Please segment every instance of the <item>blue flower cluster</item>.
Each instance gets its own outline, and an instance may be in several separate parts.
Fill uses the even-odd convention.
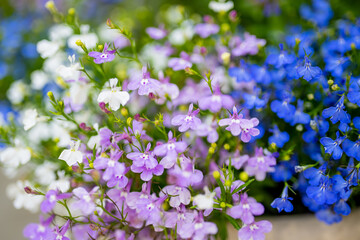
[[[242,85],[248,85],[252,82],[256,85],[246,89],[242,89],[236,94],[242,98],[244,107],[252,111],[250,115],[257,115],[265,129],[270,129],[266,135],[268,140],[267,144],[276,146],[280,156],[286,156],[275,168],[271,175],[274,181],[278,182],[285,181],[285,186],[282,196],[274,200],[272,207],[282,211],[291,212],[293,208],[288,198],[288,181],[292,181],[295,189],[301,193],[303,202],[310,210],[315,212],[318,219],[329,224],[341,221],[342,216],[350,214],[350,208],[347,202],[352,192],[352,188],[357,186],[359,165],[356,161],[360,161],[360,87],[360,71],[356,68],[360,63],[360,21],[340,20],[336,21],[332,19],[334,14],[328,1],[324,0],[314,0],[312,6],[304,5],[300,8],[300,13],[304,20],[304,26],[309,26],[305,21],[310,21],[315,28],[311,29],[300,26],[291,27],[283,43],[276,47],[266,47],[267,57],[263,59],[263,65],[249,61],[240,60],[240,66],[229,68],[229,75]],[[305,171],[294,178],[295,166],[297,172]],[[338,171],[342,173],[333,175]],[[347,168],[343,169],[344,163]]]

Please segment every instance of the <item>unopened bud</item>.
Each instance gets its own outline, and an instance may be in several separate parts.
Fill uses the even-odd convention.
[[[77,40],[75,41],[77,42],[75,42],[77,46],[83,47],[84,46],[83,42],[79,39]]]
[[[128,126],[131,126],[132,120],[132,118],[130,117],[126,119],[128,120],[126,121]]]
[[[334,91],[340,90],[339,86],[336,84],[335,84],[331,86],[331,89]]]
[[[111,28],[115,28],[115,27],[110,18],[108,18],[106,22],[107,26]]]
[[[334,82],[332,79],[330,79],[327,81],[328,85],[330,85],[331,86]]]
[[[97,47],[99,52],[102,52],[104,47],[103,45],[98,45]]]
[[[233,183],[229,180],[226,180],[224,185],[227,187],[230,187],[232,184]]]
[[[230,63],[230,59],[231,55],[229,52],[225,52],[221,54],[221,58],[224,64],[226,65]]]
[[[356,49],[356,44],[355,43],[351,43],[351,49],[354,50]]]
[[[57,11],[54,1],[49,1],[47,2],[46,2],[45,6],[51,13],[52,11],[52,13]]]
[[[249,177],[247,173],[245,172],[241,172],[239,175],[240,180],[244,182],[246,182],[247,181]]]
[[[295,166],[295,172],[298,173],[303,172],[306,168],[307,167],[301,166]]]
[[[76,11],[74,8],[70,8],[68,11],[68,14],[71,15],[75,15]]]
[[[128,114],[128,110],[126,108],[122,108],[120,112],[122,116],[126,117]]]
[[[215,153],[215,148],[211,147],[210,147],[208,151],[209,154],[211,155]]]
[[[219,171],[215,171],[213,172],[213,176],[215,179],[219,179],[220,177],[220,172]]]
[[[230,148],[230,146],[227,142],[225,145],[224,143],[224,148],[225,150],[229,150]]]
[[[220,205],[221,208],[225,208],[226,207],[226,203],[225,202],[221,202]]]
[[[48,91],[47,96],[48,96],[50,100],[55,102],[55,98],[52,91]]]

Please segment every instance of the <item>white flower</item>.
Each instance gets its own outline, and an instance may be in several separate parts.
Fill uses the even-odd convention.
[[[40,90],[44,87],[47,82],[49,82],[49,78],[46,73],[40,70],[37,70],[32,72],[30,77],[31,81],[31,87],[36,90]]]
[[[24,208],[34,213],[39,209],[40,204],[43,200],[43,196],[39,195],[37,195],[27,194],[24,190],[24,188],[30,186],[29,182],[25,181],[20,181],[20,180],[15,183],[12,184],[7,187],[6,192],[9,198],[14,199],[13,203],[15,208],[18,209]]]
[[[35,171],[36,181],[41,184],[46,186],[52,183],[56,179],[55,170],[57,169],[57,165],[51,162],[48,162],[48,161],[38,166],[37,167]]]
[[[81,105],[85,104],[86,101],[88,101],[88,95],[89,91],[91,88],[91,84],[81,80],[79,80],[77,81],[72,83],[70,88],[69,91],[70,98],[72,103],[76,104]]]
[[[100,102],[109,103],[110,108],[114,111],[118,110],[120,107],[120,105],[124,105],[129,101],[130,97],[129,93],[125,91],[120,91],[122,87],[116,87],[118,80],[117,78],[113,78],[109,80],[111,90],[103,90],[99,95],[97,101]]]
[[[59,45],[58,43],[46,40],[45,38],[37,43],[37,51],[40,55],[43,58],[47,58],[52,56],[58,51],[60,46]]]
[[[57,172],[58,178],[59,179],[54,181],[50,184],[49,189],[60,190],[62,192],[67,192],[70,188],[70,179],[67,177],[65,177],[65,172],[63,171],[59,171]]]
[[[73,33],[73,29],[70,27],[64,24],[59,24],[52,26],[49,30],[49,36],[50,40],[54,42],[58,42],[63,45],[65,44],[65,39],[69,38],[72,34]]]
[[[61,77],[66,81],[69,80],[73,80],[78,79],[80,74],[79,69],[80,69],[80,65],[79,63],[75,63],[75,55],[73,54],[72,56],[68,56],[68,60],[70,61],[70,65],[71,66],[67,67],[63,65],[59,66],[57,70],[57,74]]]
[[[79,140],[76,142],[72,141],[71,144],[70,149],[67,149],[63,150],[63,151],[59,157],[60,160],[63,160],[70,166],[74,165],[76,162],[81,163],[82,163],[83,159],[83,155],[81,151],[78,151],[78,149],[80,145],[80,140]]]
[[[36,123],[46,120],[47,118],[43,116],[39,116],[36,109],[27,109],[24,114],[22,124],[23,122],[24,128],[25,132],[36,125]]]
[[[4,150],[0,153],[0,162],[1,162],[7,167],[11,168],[15,168],[21,165],[25,164],[30,161],[31,155],[31,153],[29,149],[22,147],[19,141],[19,139],[15,139],[15,147],[9,147]]]
[[[209,4],[209,8],[213,10],[215,12],[222,12],[222,11],[226,12],[230,10],[234,7],[234,3],[231,1],[224,2],[224,1],[219,2],[215,1],[211,1]]]
[[[181,25],[180,28],[178,28],[174,30],[170,33],[168,38],[170,43],[173,45],[177,45],[179,46],[184,44],[187,40],[191,40],[194,34],[194,26],[193,21],[189,20],[185,20]]]
[[[204,187],[205,194],[201,194],[197,195],[193,198],[193,204],[197,206],[197,209],[201,210],[212,209],[213,207],[214,202],[214,198],[216,194],[215,192],[210,192],[208,188],[206,187]]]
[[[85,45],[88,49],[96,47],[97,41],[98,43],[98,38],[96,34],[94,33],[88,33],[90,29],[89,25],[81,25],[80,28],[81,35],[73,35],[68,39],[67,43],[70,48],[75,50],[79,52],[83,52],[82,48],[76,44],[76,41],[79,40],[83,43],[85,44]]]
[[[13,82],[7,92],[7,96],[9,100],[10,100],[12,104],[17,104],[21,103],[24,99],[25,96],[28,95],[28,87],[23,81],[19,80],[14,82]]]

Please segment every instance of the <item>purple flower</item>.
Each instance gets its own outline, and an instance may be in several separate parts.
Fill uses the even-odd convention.
[[[196,132],[197,136],[199,136],[203,137],[207,136],[207,141],[210,143],[214,143],[218,140],[219,136],[217,130],[217,124],[215,120],[214,122],[209,125],[205,124],[206,123],[201,124],[197,127]]]
[[[55,206],[57,201],[60,200],[71,197],[71,193],[65,193],[61,194],[56,190],[49,190],[45,196],[45,199],[41,204],[40,208],[43,213],[47,213],[51,211]]]
[[[248,225],[243,226],[238,232],[238,235],[239,239],[244,240],[251,240],[249,239],[258,240],[263,240],[265,239],[265,235],[263,234],[270,232],[272,229],[272,225],[269,221],[263,220],[262,221],[256,222],[254,222]]]
[[[114,148],[119,149],[117,143],[119,139],[120,135],[116,133],[113,133],[110,129],[106,128],[102,128],[99,132],[100,140],[100,144],[102,148],[103,151],[107,148],[111,146]]]
[[[194,220],[196,216],[197,215],[195,211],[187,211],[186,207],[182,204],[181,207],[177,208],[177,211],[168,211],[164,213],[164,226],[167,228],[177,229],[177,232],[181,238],[185,238],[185,236],[188,236],[188,232],[187,232],[189,224],[191,224]]]
[[[272,167],[276,165],[276,160],[274,156],[270,153],[268,151],[264,156],[264,152],[262,148],[256,148],[255,151],[255,155],[248,160],[248,164],[246,165],[245,170],[249,175],[250,176],[255,176],[256,180],[261,181],[265,180],[266,174],[267,172],[271,172],[275,169]]]
[[[175,137],[174,139],[173,137],[173,133],[169,130],[168,137],[169,139],[167,143],[156,146],[154,150],[154,154],[158,156],[165,156],[160,162],[160,164],[164,166],[164,168],[168,169],[172,167],[175,163],[177,159],[178,154],[183,152],[186,150],[187,146],[186,142],[181,141],[177,142]]]
[[[254,220],[254,214],[255,216],[262,215],[264,212],[264,208],[262,204],[256,202],[255,198],[250,197],[245,193],[241,195],[241,199],[239,204],[229,209],[228,208],[227,214],[236,219],[241,219],[245,224],[249,224],[253,222]]]
[[[60,230],[58,226],[56,226],[54,231],[55,235],[53,239],[50,240],[71,240],[68,237],[64,236],[66,233],[70,225],[70,220],[69,220],[60,228]]]
[[[108,46],[109,47],[107,43],[105,43],[104,48],[102,52],[97,52],[95,51],[89,52],[88,56],[95,58],[94,61],[97,64],[99,64],[112,61],[115,57],[114,52],[115,54],[116,50],[108,50]]]
[[[130,90],[134,90],[138,89],[138,94],[141,95],[147,95],[150,93],[156,93],[160,86],[160,84],[158,80],[150,78],[150,72],[147,71],[147,67],[145,65],[142,69],[142,78],[138,78],[134,79],[128,84],[127,88]]]
[[[201,120],[195,116],[200,112],[200,109],[193,111],[193,104],[190,104],[188,114],[186,115],[178,115],[173,118],[172,117],[171,124],[177,126],[181,125],[180,126],[179,129],[180,132],[184,132],[188,130],[189,128],[195,130],[196,130],[197,126],[201,124]]]
[[[200,109],[205,110],[209,109],[211,112],[215,113],[221,110],[222,107],[229,109],[233,106],[234,106],[234,102],[232,98],[231,97],[227,95],[223,95],[220,90],[220,89],[219,85],[215,90],[213,94],[209,96],[205,96],[199,99],[199,105]]]
[[[206,38],[213,34],[215,34],[219,32],[220,28],[217,24],[207,23],[200,23],[195,26],[195,32],[202,38]]]
[[[23,235],[27,238],[31,240],[43,240],[54,239],[54,234],[49,226],[52,221],[54,217],[52,216],[51,216],[47,219],[43,219],[42,215],[41,217],[40,215],[40,224],[32,223],[28,224],[23,231]]]
[[[107,186],[109,187],[113,187],[117,185],[121,188],[125,187],[126,186],[128,182],[128,178],[125,176],[126,172],[126,167],[124,163],[120,163],[119,160],[123,153],[122,151],[115,150],[111,150],[110,157],[111,158],[103,157],[99,157],[95,159],[94,164],[94,168],[98,170],[102,169],[106,169],[102,176],[103,180],[107,181]]]
[[[243,115],[241,114],[239,115],[235,106],[233,108],[233,115],[230,115],[230,118],[221,119],[219,122],[219,126],[224,126],[228,125],[229,126],[225,129],[232,133],[232,135],[237,136],[241,134],[241,140],[244,142],[248,142],[251,140],[251,136],[256,136],[260,134],[260,132],[257,128],[253,128],[259,124],[259,122],[257,118],[253,118],[249,120],[247,119],[242,119]]]
[[[161,165],[157,163],[159,162],[153,157],[153,152],[149,152],[151,145],[150,143],[149,143],[144,153],[135,152],[127,154],[127,158],[133,160],[133,163],[130,170],[136,173],[141,173],[140,178],[144,181],[150,181],[154,175],[160,176],[163,172],[165,168]]]
[[[171,198],[170,199],[169,203],[171,207],[176,208],[180,206],[180,204],[187,205],[190,203],[191,196],[190,191],[186,188],[173,185],[168,185],[170,186],[165,186],[162,190],[159,195],[161,197],[165,195],[167,195]]]
[[[137,201],[136,206],[136,210],[138,214],[138,215],[141,219],[146,220],[146,225],[152,225],[150,224],[156,225],[160,223],[163,214],[162,211],[162,204],[167,197],[166,195],[157,199],[147,198],[142,198]]]
[[[173,168],[168,171],[168,173],[171,177],[170,180],[171,184],[175,184],[178,186],[186,187],[191,186],[193,186],[200,183],[203,179],[203,175],[202,171],[195,169],[193,162],[189,159],[183,155],[179,158],[180,166],[176,163]]]
[[[98,189],[98,187],[93,188],[90,192],[88,192],[82,187],[78,187],[73,190],[73,194],[78,198],[78,200],[72,204],[72,208],[79,209],[81,210],[84,215],[89,215],[93,213],[95,209],[96,206],[94,202],[93,201],[92,196]]]
[[[180,58],[171,58],[168,63],[168,66],[174,70],[175,71],[183,70],[188,67],[191,68],[192,66],[192,64],[190,60],[190,56],[185,52],[181,52],[180,54]]]
[[[234,155],[231,159],[231,166],[238,170],[248,161],[249,157],[248,155],[242,155],[240,156],[239,150],[236,150],[235,154]],[[225,163],[228,165],[230,164],[230,160],[228,158]]]
[[[257,39],[255,35],[252,35],[248,33],[245,33],[244,38],[245,39],[241,41],[239,38],[237,42],[235,39],[236,45],[232,50],[232,55],[236,56],[255,55],[258,53],[260,47],[264,46],[266,44],[266,40],[262,39]]]
[[[158,28],[152,27],[148,27],[147,29],[146,27],[146,32],[152,39],[159,40],[164,38],[167,34],[166,30],[162,27]]]
[[[200,212],[193,222],[184,224],[182,227],[182,231],[178,233],[180,234],[182,238],[187,239],[207,239],[207,236],[216,234],[218,231],[216,224],[212,222],[205,222],[201,213]]]

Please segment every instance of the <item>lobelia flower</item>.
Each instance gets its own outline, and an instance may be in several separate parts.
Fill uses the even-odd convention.
[[[306,193],[309,198],[311,198],[316,201],[316,203],[321,205],[324,204],[331,204],[335,203],[338,199],[337,193],[333,191],[332,186],[332,179],[328,177],[323,177],[325,178],[321,178],[319,186],[310,186],[306,189]]]
[[[168,172],[169,176],[171,176],[171,184],[175,184],[179,186],[185,187],[192,186],[199,184],[203,179],[203,175],[202,171],[195,169],[194,164],[194,163],[183,155],[179,157],[180,166],[176,163],[173,168],[169,169]]]
[[[359,107],[360,105],[360,79],[354,79],[354,81],[352,77],[351,78],[352,82],[351,82],[348,94],[347,95],[348,100],[352,103],[357,104]]]
[[[301,66],[297,68],[297,71],[300,77],[302,77],[307,81],[309,81],[320,76],[322,73],[321,69],[318,67],[312,67],[311,64],[310,60],[307,55],[304,58],[304,66]]]
[[[265,235],[263,234],[270,232],[272,229],[272,225],[269,221],[263,220],[262,221],[256,222],[250,223],[252,224],[245,225],[238,231],[238,235],[239,239],[244,240],[252,240],[250,239],[257,240],[263,240],[265,239]]]
[[[110,146],[114,148],[119,149],[119,147],[117,144],[123,137],[124,136],[118,133],[113,133],[110,129],[106,128],[103,128],[99,130],[100,141],[99,143],[102,148],[102,151],[106,151],[104,150],[110,147]]]
[[[220,28],[217,24],[207,23],[200,23],[195,26],[195,33],[196,33],[202,38],[206,38],[210,36],[211,35],[215,34],[219,32]]]
[[[70,63],[70,65],[71,66],[67,67],[63,65],[59,66],[57,70],[56,71],[59,76],[63,78],[63,80],[67,81],[71,80],[75,80],[79,78],[81,66],[80,63],[76,63],[75,60],[75,54],[71,55],[73,56],[68,56],[68,59]]]
[[[187,205],[190,203],[191,195],[190,191],[186,188],[173,185],[167,185],[169,186],[165,186],[161,191],[159,195],[161,197],[165,195],[169,196],[170,197],[170,201],[169,202],[170,206],[174,208],[178,208],[181,204],[186,205]]]
[[[268,142],[270,143],[268,144],[275,143],[277,147],[283,147],[285,143],[287,143],[289,141],[290,137],[288,133],[284,131],[285,132],[280,132],[280,131],[276,124],[273,128],[273,129],[268,130],[273,133],[273,135],[269,137]]]
[[[121,87],[116,87],[118,80],[117,78],[111,78],[109,81],[110,90],[102,90],[97,99],[98,103],[103,102],[107,104],[108,103],[111,110],[116,111],[120,108],[120,104],[121,105],[125,106],[128,101],[129,101],[130,97],[129,93],[125,91],[121,91]]]
[[[330,116],[330,121],[334,124],[338,122],[339,121],[343,123],[351,123],[349,115],[344,110],[345,106],[344,105],[344,95],[343,95],[338,102],[335,107],[330,107],[326,109],[323,110],[322,115],[325,118],[329,118]]]
[[[127,185],[128,181],[128,179],[125,175],[127,171],[126,172],[126,167],[124,163],[120,163],[119,160],[123,153],[123,151],[115,150],[111,150],[110,157],[111,158],[104,157],[100,157],[96,158],[93,164],[94,168],[98,170],[102,169],[106,169],[105,170],[102,176],[103,180],[107,181],[107,186],[109,187],[113,187],[117,185],[121,188],[123,188]]]
[[[161,70],[158,75],[161,82],[161,84],[159,89],[157,92],[158,95],[155,101],[158,104],[164,104],[167,100],[171,101],[176,99],[179,95],[179,87],[175,84],[169,82],[170,80],[170,78],[168,77],[164,77],[164,74]]]
[[[336,134],[337,138],[334,140],[328,137],[324,137],[320,139],[320,143],[324,146],[325,150],[325,153],[327,153],[331,154],[333,159],[337,160],[341,158],[342,157],[343,151],[340,146],[346,137],[347,136],[342,136],[341,138],[338,131]]]
[[[172,118],[171,123],[171,124],[176,126],[180,126],[179,129],[180,132],[184,132],[188,130],[189,128],[193,130],[197,130],[195,129],[201,124],[201,120],[195,116],[200,112],[200,109],[193,111],[193,104],[190,104],[188,113],[187,115],[183,115],[181,114],[176,116]]]
[[[127,154],[127,158],[131,159],[134,162],[131,166],[131,171],[135,172],[136,173],[141,173],[140,178],[144,181],[150,181],[154,175],[160,176],[163,172],[165,168],[161,165],[157,163],[159,162],[153,157],[153,152],[150,152],[151,143],[149,143],[144,153],[136,152],[131,153]]]
[[[59,191],[57,190],[50,190],[46,193],[45,198],[45,200],[41,203],[40,208],[43,213],[47,213],[51,211],[55,206],[57,201],[60,200],[67,198],[70,198],[72,194],[70,193],[59,193]]]
[[[164,195],[164,196],[157,199],[147,198],[142,198],[137,201],[136,206],[136,210],[140,218],[146,221],[146,225],[156,225],[160,223],[163,214],[162,209],[162,205],[165,200],[167,197],[167,195]]]
[[[50,216],[47,220],[42,218],[44,217],[40,216],[40,224],[32,223],[28,224],[23,231],[23,235],[30,240],[44,240],[53,239],[54,235],[55,235],[52,230],[49,226],[54,218],[54,216]]]
[[[190,60],[190,56],[185,52],[183,50],[180,54],[180,58],[171,58],[168,63],[168,66],[174,70],[175,71],[183,70],[186,68],[191,68],[192,66],[192,64]]]
[[[275,169],[272,167],[276,165],[276,160],[274,156],[270,153],[266,151],[264,156],[264,152],[262,148],[256,148],[255,151],[255,155],[249,159],[246,166],[245,165],[245,170],[248,174],[250,176],[255,176],[256,180],[261,181],[265,180],[266,174],[267,172],[271,172]]]
[[[184,205],[182,205],[175,210],[177,211],[168,211],[164,213],[164,226],[167,228],[175,229],[176,226],[177,233],[181,238],[185,238],[185,236],[188,236],[188,228],[187,228],[194,220],[197,214],[195,211],[188,211]]]
[[[273,65],[277,68],[280,68],[285,65],[288,65],[294,62],[296,58],[295,57],[294,55],[286,53],[283,49],[283,44],[279,44],[280,52],[278,53],[273,53],[268,56],[266,60],[267,63],[271,65]]]
[[[209,4],[209,8],[213,10],[215,12],[226,12],[230,10],[234,7],[234,5],[233,1],[220,2],[216,1],[210,1]]]
[[[88,215],[92,214],[95,210],[96,206],[94,202],[93,201],[93,194],[100,188],[96,187],[95,187],[89,192],[82,187],[77,187],[79,188],[76,188],[72,191],[75,197],[79,199],[70,206],[75,209],[80,209],[84,215]]]
[[[5,167],[14,168],[25,164],[30,161],[31,157],[31,153],[29,149],[24,147],[19,146],[16,146],[12,147],[8,147],[0,152],[0,162],[4,164]],[[19,145],[21,144],[17,144],[15,145]]]
[[[231,166],[238,170],[248,161],[249,157],[248,155],[240,155],[240,153],[238,149],[235,152],[234,156],[231,159]],[[228,165],[230,164],[230,159],[227,159],[225,163]]]
[[[26,131],[30,129],[35,126],[38,122],[45,121],[47,118],[43,116],[39,116],[36,109],[27,109],[24,113],[23,121],[22,122],[24,126],[24,130]]]
[[[205,222],[202,213],[200,212],[195,216],[194,221],[189,223],[185,223],[182,227],[181,231],[179,234],[185,239],[208,239],[207,235],[213,235],[217,233],[218,229],[215,223],[211,222]]]
[[[230,115],[231,118],[227,118],[219,120],[219,126],[224,126],[228,125],[229,126],[225,129],[229,131],[230,131],[233,136],[237,136],[241,134],[241,140],[244,142],[248,142],[251,140],[251,136],[256,136],[260,134],[260,132],[257,128],[253,128],[259,124],[259,122],[257,118],[253,118],[249,120],[247,119],[242,119],[243,115],[241,114],[239,115],[235,106],[233,108],[233,115]]]
[[[59,157],[60,160],[64,160],[69,166],[73,166],[76,163],[82,163],[83,161],[83,155],[81,151],[78,151],[78,149],[80,145],[80,140],[76,141],[72,141],[70,145],[70,149],[67,149],[63,150]]]
[[[270,106],[272,111],[278,115],[278,117],[283,119],[287,122],[291,122],[295,113],[296,109],[294,105],[290,104],[291,98],[290,96],[285,96],[283,100],[282,101],[276,100],[272,101]]]
[[[277,198],[271,203],[271,207],[276,208],[278,208],[277,209],[279,213],[283,210],[286,212],[290,212],[293,211],[293,206],[289,200],[294,200],[290,197],[288,197],[288,188],[286,185],[282,193],[281,198]]]
[[[199,99],[199,108],[203,110],[207,110],[208,108],[211,112],[215,113],[221,110],[222,107],[229,109],[233,106],[234,106],[234,101],[230,96],[222,94],[219,86],[218,85],[215,89],[213,94],[209,96],[205,96]]]
[[[241,195],[240,202],[238,205],[232,207],[227,210],[227,214],[236,219],[240,219],[242,220],[244,224],[250,224],[255,221],[254,220],[254,214],[255,216],[262,215],[264,212],[264,208],[262,204],[258,203],[257,202],[254,198],[250,197],[245,193]]]
[[[355,142],[352,141],[348,139],[345,139],[342,143],[342,145],[343,149],[347,156],[352,157],[359,161],[360,161],[360,139]]]
[[[309,184],[313,186],[317,186],[320,184],[321,178],[322,180],[325,176],[325,175],[327,168],[328,163],[325,163],[317,169],[313,167],[306,169],[303,174],[304,174],[304,177],[309,180]]]
[[[146,32],[152,39],[159,40],[164,38],[165,36],[166,38],[167,33],[165,29],[164,30],[163,26],[158,27],[160,28],[150,27],[146,28]]]
[[[149,95],[149,93],[157,93],[158,89],[160,88],[160,84],[159,81],[154,79],[150,78],[150,72],[147,71],[147,67],[145,66],[143,66],[142,71],[142,78],[136,78],[131,81],[130,82],[127,87],[130,90],[134,90],[138,89],[138,94],[141,95]]]
[[[201,210],[212,209],[213,207],[214,202],[214,198],[216,194],[216,192],[210,192],[207,186],[204,187],[205,194],[199,194],[193,197],[193,205],[196,206],[197,209]]]
[[[105,43],[104,48],[102,52],[97,52],[95,51],[89,52],[88,56],[95,58],[94,61],[96,64],[100,64],[114,60],[115,56],[115,54],[116,50],[108,50],[109,47],[107,43]]]
[[[210,143],[214,143],[218,140],[219,136],[218,132],[217,131],[217,126],[218,126],[216,121],[215,121],[209,125],[203,123],[198,126],[196,130],[196,135],[199,136],[203,137],[207,136],[207,141]]]
[[[55,235],[53,239],[49,239],[52,240],[69,240],[71,239],[63,235],[67,234],[66,233],[70,225],[70,220],[69,220],[60,228],[60,230],[58,226],[56,226],[54,231]]]
[[[170,130],[168,134],[168,139],[169,139],[167,143],[159,145],[156,146],[154,150],[154,154],[158,156],[165,156],[160,162],[160,164],[164,166],[165,169],[168,169],[172,167],[176,162],[179,153],[183,153],[186,149],[187,148],[187,144],[183,141],[176,142],[176,138],[173,138],[173,134]]]
[[[298,100],[297,103],[297,108],[291,122],[291,125],[294,126],[294,125],[299,123],[302,124],[306,124],[310,123],[310,115],[308,114],[303,112],[303,102],[302,100]]]
[[[235,56],[255,55],[258,53],[260,47],[262,47],[266,44],[266,40],[262,39],[258,39],[255,35],[252,35],[246,32],[244,35],[244,39],[237,44],[236,45],[232,50],[232,55]]]

